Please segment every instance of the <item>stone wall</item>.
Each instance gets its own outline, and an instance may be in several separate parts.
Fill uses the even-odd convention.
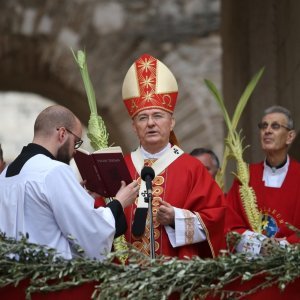
[[[80,75],[69,48],[86,49],[90,73],[95,89],[99,111],[105,121],[111,136],[110,141],[120,145],[127,151],[137,146],[137,141],[131,130],[131,124],[121,98],[121,88],[123,79],[132,62],[141,54],[147,52],[163,61],[175,73],[179,86],[179,99],[175,115],[177,122],[175,131],[185,151],[190,151],[193,147],[203,146],[212,147],[220,156],[223,148],[223,121],[217,106],[204,85],[203,78],[210,78],[220,88],[221,56],[220,40],[218,32],[220,21],[219,0],[162,1],[154,0],[133,0],[129,1],[119,0],[108,1],[100,0],[50,0],[42,1],[0,0],[0,56],[1,60],[0,91],[20,91],[36,93],[69,107],[86,123],[89,115],[89,111]],[[1,131],[5,131],[5,124],[1,121]],[[27,124],[18,124],[19,129]]]

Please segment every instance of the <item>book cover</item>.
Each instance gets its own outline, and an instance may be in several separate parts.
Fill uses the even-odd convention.
[[[83,180],[87,180],[86,188],[91,191],[96,192],[102,196],[107,197],[114,197],[120,188],[122,179],[127,184],[133,182],[125,162],[122,151],[120,147],[109,147],[90,153],[85,150],[80,148],[76,150],[74,157],[78,169]]]

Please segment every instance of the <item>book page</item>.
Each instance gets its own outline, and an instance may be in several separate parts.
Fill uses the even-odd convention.
[[[114,147],[103,148],[98,150],[92,153],[122,153],[122,150],[120,146],[112,146]]]

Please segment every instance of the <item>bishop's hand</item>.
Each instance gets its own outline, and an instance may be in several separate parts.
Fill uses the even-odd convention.
[[[158,222],[162,225],[167,225],[174,226],[175,222],[175,211],[173,206],[166,202],[161,200],[159,200],[160,204],[160,206],[157,212],[156,218]]]

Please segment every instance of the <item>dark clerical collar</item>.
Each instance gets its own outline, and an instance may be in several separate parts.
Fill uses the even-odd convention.
[[[24,165],[29,159],[38,154],[42,154],[52,159],[56,159],[55,158],[47,149],[37,144],[31,143],[26,146],[24,146],[21,152],[17,158],[8,166],[6,174],[6,177],[11,177],[19,174]]]
[[[270,167],[272,169],[279,169],[283,167],[287,162],[287,156],[286,159],[280,164],[276,166],[271,166],[269,162],[268,162],[266,158],[266,165]]]

